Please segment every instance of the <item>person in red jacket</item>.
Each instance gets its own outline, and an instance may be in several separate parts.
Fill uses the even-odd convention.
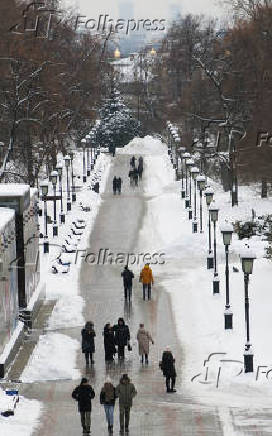
[[[148,263],[146,263],[140,274],[140,276],[139,281],[142,282],[143,286],[143,300],[145,300],[146,290],[148,291],[148,300],[151,300],[151,285],[155,284],[154,283],[153,275],[152,273],[152,269],[150,268]]]

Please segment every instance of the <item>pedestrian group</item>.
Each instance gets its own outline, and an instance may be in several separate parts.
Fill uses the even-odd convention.
[[[119,399],[119,411],[120,435],[129,434],[130,413],[133,403],[133,398],[137,395],[137,391],[127,374],[123,374],[120,379],[119,384],[115,387],[109,376],[105,381],[100,393],[100,404],[104,406],[106,420],[109,434],[113,434],[114,418],[114,411],[116,399]],[[104,340],[105,360],[107,364],[113,362],[116,353],[119,361],[125,360],[125,347],[131,352],[130,335],[129,327],[121,316],[115,326],[107,322],[102,333]],[[84,376],[81,381],[80,385],[76,387],[72,393],[72,397],[77,401],[81,419],[83,434],[90,434],[91,422],[92,401],[95,397],[95,391]],[[176,375],[175,360],[169,346],[162,353],[162,360],[158,363],[166,380],[166,393],[176,392],[175,387]],[[95,363],[93,356],[95,352],[95,339],[96,335],[93,322],[88,320],[81,332],[82,340],[82,353],[85,355],[86,367]],[[150,343],[154,344],[152,336],[145,328],[144,324],[140,323],[137,333],[138,349],[139,354],[142,364],[148,365],[149,349]],[[143,294],[143,300],[151,300],[151,292],[154,282],[152,270],[147,262],[140,273],[139,280],[142,284]],[[137,166],[135,155],[130,160],[130,168],[129,172],[130,186],[138,186],[138,179],[142,180],[143,168],[143,159],[140,155]],[[126,265],[121,273],[123,279],[124,293],[125,301],[131,302],[134,274]],[[122,178],[114,176],[113,181],[113,191],[114,195],[121,194]]]

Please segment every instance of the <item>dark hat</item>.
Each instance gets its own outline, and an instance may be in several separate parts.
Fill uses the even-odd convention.
[[[88,382],[87,378],[82,378],[81,380],[81,384],[83,384],[88,383]]]

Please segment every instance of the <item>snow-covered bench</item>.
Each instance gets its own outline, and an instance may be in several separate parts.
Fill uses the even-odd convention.
[[[16,389],[6,389],[4,392],[1,388],[0,391],[0,412],[2,416],[6,417],[14,415],[15,410],[16,406],[19,401],[19,393],[18,389],[14,388]]]

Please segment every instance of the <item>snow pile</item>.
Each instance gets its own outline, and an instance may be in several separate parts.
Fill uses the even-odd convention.
[[[31,436],[39,424],[39,420],[41,412],[41,402],[34,400],[29,400],[21,396],[20,395],[20,400],[16,407],[14,416],[6,417],[0,416],[0,434],[3,436]],[[0,410],[6,410],[6,403],[9,398],[0,388]]]
[[[48,334],[41,336],[37,345],[34,350],[29,362],[24,370],[21,378],[23,382],[27,383],[40,381],[68,379],[78,379],[80,376],[80,370],[74,369],[76,366],[76,355],[80,346],[79,342],[65,335],[57,333],[48,333]]]
[[[153,156],[158,155],[167,154],[167,151],[165,147],[160,140],[157,139],[150,136],[146,136],[145,138],[135,138],[124,147],[118,149],[118,154],[132,154],[151,155]]]
[[[82,308],[84,307],[85,303],[81,296],[76,295],[68,298],[64,297],[59,299],[53,311],[48,323],[48,329],[55,329],[64,327],[67,328],[74,327],[78,327],[84,325],[84,319],[82,313]]]

